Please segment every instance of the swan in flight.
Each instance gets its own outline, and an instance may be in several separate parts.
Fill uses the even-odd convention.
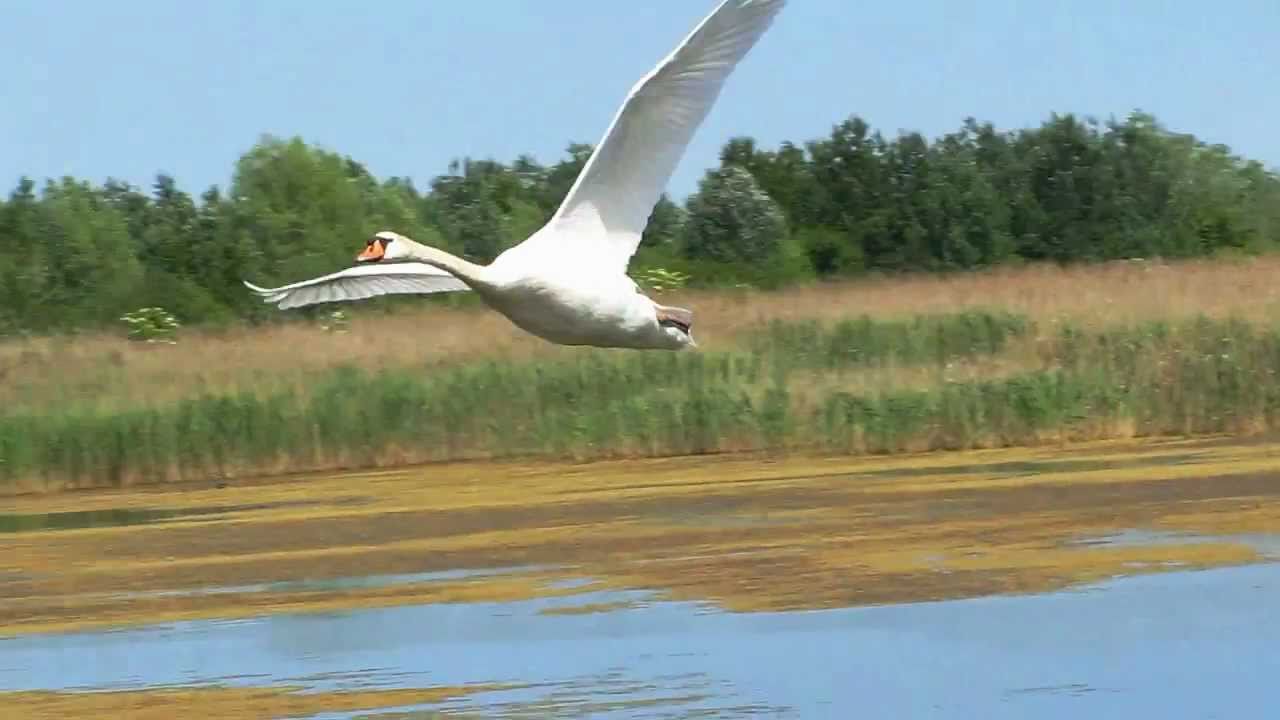
[[[271,289],[244,283],[268,302],[286,308],[333,301],[356,300],[384,294],[424,294],[472,290],[519,328],[553,343],[604,347],[677,350],[696,346],[691,334],[692,311],[661,305],[648,298],[625,272],[652,211],[692,136],[709,111],[731,72],[769,27],[787,0],[723,0],[673,51],[633,87],[604,136],[552,218],[529,238],[503,252],[485,267],[388,230],[376,233],[356,259],[359,265],[333,274]]]

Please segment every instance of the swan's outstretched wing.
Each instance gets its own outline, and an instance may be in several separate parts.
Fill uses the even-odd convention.
[[[319,303],[365,299],[376,295],[397,294],[426,294],[463,291],[470,289],[467,285],[449,273],[429,265],[413,262],[361,265],[328,275],[275,288],[261,288],[245,281],[244,284],[268,302],[285,309]]]
[[[538,234],[536,242],[566,237],[596,237],[602,224],[608,239],[607,246],[573,249],[598,259],[612,270],[624,272],[640,241],[649,216],[692,137],[714,103],[730,73],[773,22],[787,0],[724,0],[676,49],[634,87],[547,228],[551,232]],[[539,251],[565,253],[565,248],[541,247]]]

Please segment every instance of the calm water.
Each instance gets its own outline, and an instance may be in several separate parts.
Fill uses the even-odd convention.
[[[793,613],[731,614],[696,603],[657,602],[640,593],[511,603],[438,605],[302,615],[280,615],[240,621],[204,621],[120,631],[46,635],[0,640],[0,689],[136,688],[169,684],[216,683],[254,685],[297,682],[318,689],[452,685],[486,682],[536,683],[534,688],[483,694],[430,709],[477,710],[486,717],[723,718],[771,717],[944,718],[1265,718],[1280,705],[1280,563],[1237,568],[1151,575],[1051,594]],[[603,600],[633,600],[626,609],[587,615],[542,615],[544,609]]]

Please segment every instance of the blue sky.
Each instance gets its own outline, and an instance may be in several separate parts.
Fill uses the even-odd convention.
[[[363,161],[377,176],[408,175],[422,186],[457,156],[490,157],[505,161],[529,152],[545,163],[558,159],[569,140],[596,142],[629,87],[677,42],[711,6],[714,0],[476,0],[381,0],[377,2],[280,0],[185,3],[159,0],[8,2],[0,3],[0,188],[9,188],[22,173],[38,178],[68,174],[98,182],[111,175],[147,187],[158,171],[170,172],[189,192],[228,183],[235,159],[265,133],[300,137]],[[734,76],[691,146],[669,188],[679,196],[691,191],[728,136],[751,134],[767,146],[822,137],[834,123],[856,112],[887,134],[906,128],[933,136],[956,128],[967,114],[1008,128],[1036,124],[1054,110],[1120,117],[1137,107],[1155,114],[1171,128],[1230,145],[1238,152],[1280,167],[1280,3],[1275,0],[1072,2],[1065,0],[926,0],[868,3],[851,0],[794,0]]]

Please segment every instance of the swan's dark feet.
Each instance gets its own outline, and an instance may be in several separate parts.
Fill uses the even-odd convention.
[[[657,320],[660,326],[677,328],[686,334],[689,334],[692,326],[693,319],[693,315],[692,311],[682,308],[656,305]]]

